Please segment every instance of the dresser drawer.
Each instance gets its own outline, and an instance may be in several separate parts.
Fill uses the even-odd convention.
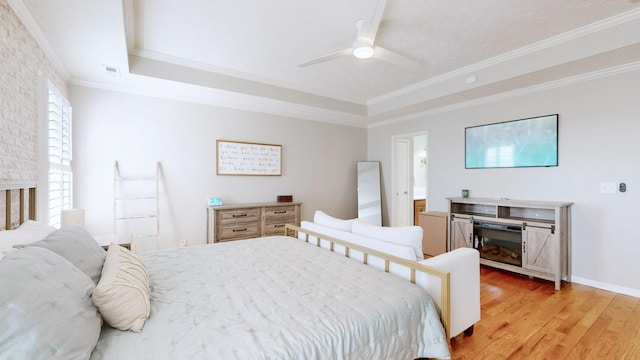
[[[279,223],[275,224],[266,224],[264,228],[264,235],[266,236],[279,235],[285,235],[285,223]],[[291,223],[293,222],[288,222]]]
[[[295,206],[281,206],[277,207],[265,207],[265,223],[271,223],[269,224],[278,223],[291,223],[295,222],[296,214]]]
[[[249,238],[259,237],[260,235],[259,223],[255,223],[237,224],[230,226],[221,226],[215,240],[219,241],[226,241],[242,239]]]
[[[222,226],[233,224],[248,222],[253,222],[260,221],[260,208],[241,208],[243,209],[238,209],[220,210],[217,214],[217,222]]]

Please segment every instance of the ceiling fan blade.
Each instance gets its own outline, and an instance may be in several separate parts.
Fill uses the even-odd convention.
[[[366,15],[363,20],[358,36],[358,39],[365,38],[371,41],[371,44],[375,43],[376,34],[377,34],[382,18],[387,2],[387,0],[374,0],[373,6],[369,8]]]
[[[375,46],[374,57],[380,60],[412,70],[416,70],[422,66],[422,64],[414,60],[407,57],[386,49],[379,46]]]
[[[346,55],[351,55],[352,53],[352,48],[349,48],[341,50],[329,54],[309,61],[298,65],[300,67],[305,67],[319,63],[331,60],[338,57]]]

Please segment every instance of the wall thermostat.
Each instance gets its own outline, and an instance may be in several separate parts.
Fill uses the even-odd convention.
[[[620,183],[619,186],[619,192],[626,192],[626,184],[624,183]]]

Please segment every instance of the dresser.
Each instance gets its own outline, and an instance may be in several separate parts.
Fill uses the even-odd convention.
[[[207,242],[211,243],[238,240],[264,236],[281,235],[285,235],[285,225],[288,224],[300,225],[301,212],[301,203],[286,202],[284,203],[262,203],[242,204],[211,206],[207,208]]]

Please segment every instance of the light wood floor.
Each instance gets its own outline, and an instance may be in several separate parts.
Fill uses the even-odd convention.
[[[640,359],[640,299],[577,284],[564,283],[561,291],[555,291],[552,282],[537,280],[482,266],[481,271],[481,321],[475,325],[474,335],[468,337],[461,335],[452,340],[453,359],[581,359]]]

